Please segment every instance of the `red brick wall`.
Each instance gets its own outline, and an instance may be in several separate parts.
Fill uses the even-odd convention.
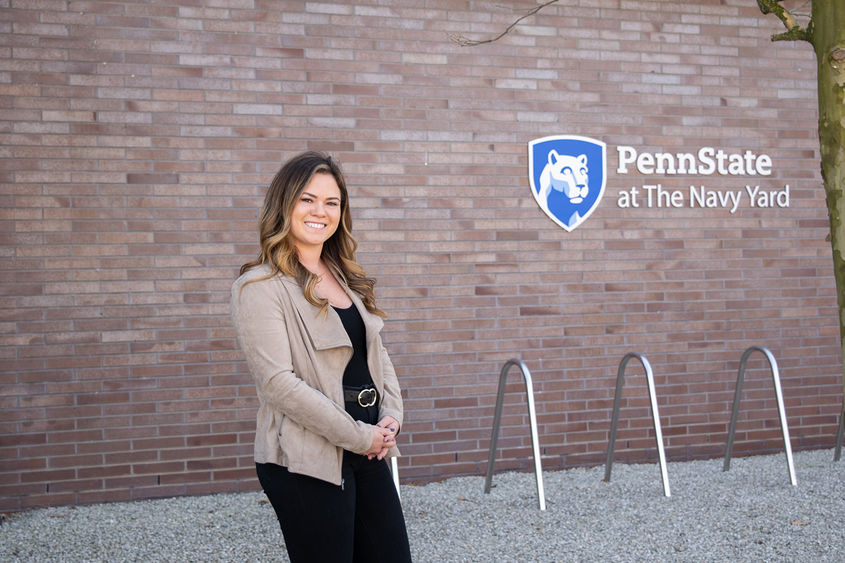
[[[360,261],[377,280],[380,303],[391,314],[384,337],[402,379],[407,407],[400,475],[413,481],[484,471],[499,369],[511,356],[524,358],[534,378],[546,468],[604,462],[617,364],[631,349],[646,354],[654,369],[669,460],[723,455],[739,356],[752,343],[770,347],[779,361],[794,448],[832,447],[841,395],[835,296],[816,133],[815,60],[809,45],[769,42],[780,23],[759,13],[754,0],[620,2],[616,0],[564,0],[531,17],[498,42],[469,48],[450,42],[450,33],[482,38],[496,35],[536,2],[303,2],[264,0],[169,0],[157,2],[46,0],[4,0],[0,2],[0,180],[2,259],[0,411],[0,509],[256,489],[251,456],[256,395],[230,328],[227,292],[239,266],[257,253],[256,219],[264,188],[284,158],[304,149],[329,150],[343,162],[351,186]],[[601,206],[584,224],[569,234],[541,213],[528,188],[527,142],[553,134],[583,135],[608,143],[607,189]],[[619,144],[645,151],[693,152],[703,145],[772,156],[770,177],[665,177],[617,173]],[[765,192],[792,186],[789,208],[619,208],[620,192],[655,182],[685,190],[693,183],[724,191],[758,183]],[[771,453],[782,447],[772,389],[762,358],[751,360],[736,444],[737,454]],[[656,459],[642,369],[631,363],[617,442],[618,460]],[[529,468],[530,450],[520,376],[515,369],[510,376],[498,468]]]

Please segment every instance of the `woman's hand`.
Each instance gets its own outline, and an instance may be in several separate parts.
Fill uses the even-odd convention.
[[[394,432],[377,424],[376,426],[372,426],[373,430],[373,439],[369,450],[365,451],[363,455],[367,455],[368,459],[375,457],[379,459],[383,459],[389,449],[395,445]]]
[[[368,459],[378,458],[380,460],[384,458],[388,452],[389,449],[395,445],[395,436],[399,430],[398,422],[392,417],[387,416],[379,421],[375,428],[380,428],[387,431],[392,441],[388,444],[387,440],[384,444],[383,448],[378,452],[368,452]]]
[[[386,416],[380,420],[377,426],[388,429],[394,436],[398,434],[399,428],[399,424],[394,418],[389,416]]]

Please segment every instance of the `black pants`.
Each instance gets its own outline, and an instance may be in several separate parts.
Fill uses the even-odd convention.
[[[344,484],[340,487],[318,479],[289,472],[286,468],[273,464],[256,464],[258,478],[277,515],[291,562],[320,563],[346,562],[367,563],[399,563],[411,561],[409,544],[403,515],[398,496],[385,460],[369,460],[364,456],[344,452],[342,476]]]

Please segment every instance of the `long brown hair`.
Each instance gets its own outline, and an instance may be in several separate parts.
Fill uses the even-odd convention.
[[[329,305],[327,300],[318,296],[315,290],[318,277],[301,265],[290,231],[290,222],[293,210],[305,189],[315,174],[332,174],[339,188],[341,196],[341,216],[339,226],[333,235],[324,243],[321,257],[334,275],[360,296],[367,310],[382,317],[387,315],[375,305],[374,286],[375,280],[366,276],[364,269],[354,260],[358,244],[351,233],[352,224],[346,185],[339,163],[327,154],[310,151],[295,156],[287,161],[276,174],[269,186],[261,212],[259,229],[260,253],[256,259],[246,263],[240,269],[240,275],[255,267],[266,264],[270,265],[272,271],[271,276],[281,273],[295,279],[303,289],[306,300],[326,311]]]

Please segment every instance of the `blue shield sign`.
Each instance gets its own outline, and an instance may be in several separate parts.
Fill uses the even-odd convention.
[[[586,137],[563,135],[556,135],[536,139],[529,142],[529,178],[532,194],[540,207],[551,219],[568,232],[572,231],[586,220],[597,207],[604,193],[606,181],[606,143]]]

